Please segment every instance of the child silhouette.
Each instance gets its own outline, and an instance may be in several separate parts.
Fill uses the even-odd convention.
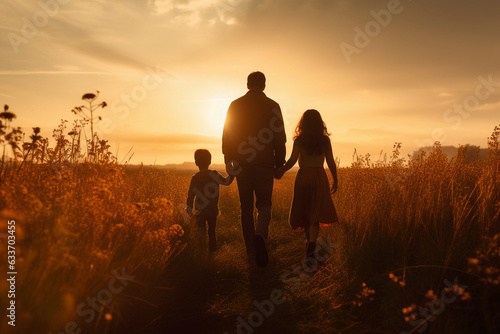
[[[235,176],[229,176],[225,178],[217,171],[208,169],[211,163],[211,155],[209,151],[204,149],[198,149],[194,153],[195,162],[200,171],[194,175],[191,180],[187,200],[187,213],[191,215],[195,214],[197,226],[205,232],[208,223],[209,251],[215,251],[216,247],[216,237],[215,233],[217,216],[219,212],[218,206],[219,194],[219,185],[229,186],[232,182]],[[193,201],[195,210],[193,211]]]
[[[277,177],[281,177],[284,173],[294,166],[298,159],[300,168],[295,180],[293,201],[289,217],[291,227],[297,232],[306,231],[307,244],[306,257],[314,257],[320,225],[330,225],[338,222],[337,214],[330,194],[336,192],[338,185],[337,172],[328,132],[319,112],[313,109],[305,111],[296,128],[293,149],[290,158],[284,166],[277,171]],[[325,171],[323,167],[325,158],[333,178],[333,183],[330,191],[329,182]]]

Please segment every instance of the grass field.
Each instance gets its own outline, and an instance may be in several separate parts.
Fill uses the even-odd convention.
[[[182,211],[191,173],[160,170],[146,167],[133,169],[117,165],[26,164],[21,170],[4,172],[0,193],[1,235],[7,235],[7,220],[16,220],[16,262],[18,273],[16,285],[16,331],[3,320],[0,326],[2,333],[161,333],[422,333],[497,333],[500,327],[500,179],[500,158],[496,144],[487,159],[467,162],[463,150],[450,164],[437,145],[429,156],[416,158],[406,163],[396,157],[383,165],[362,161],[353,167],[339,169],[339,191],[332,196],[340,218],[340,224],[321,230],[322,258],[317,271],[310,271],[311,263],[304,264],[305,236],[293,234],[287,222],[293,191],[294,174],[275,182],[272,221],[268,243],[270,262],[266,268],[257,268],[244,250],[239,219],[239,202],[235,183],[221,190],[220,209],[217,231],[219,249],[212,255],[208,254],[198,231]],[[2,307],[7,304],[8,283],[2,279],[0,286]],[[5,260],[6,247],[2,246],[0,253]]]

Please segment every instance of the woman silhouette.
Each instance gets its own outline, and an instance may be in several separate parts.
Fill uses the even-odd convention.
[[[316,249],[316,241],[318,237],[320,225],[330,225],[338,222],[337,214],[330,194],[336,192],[338,185],[337,172],[327,128],[319,112],[312,109],[305,112],[297,125],[294,140],[293,150],[290,158],[284,166],[278,170],[278,177],[282,176],[288,170],[293,167],[298,159],[300,168],[297,174],[294,187],[294,195],[289,218],[291,227],[298,232],[306,231],[307,244],[306,251],[306,256],[313,257]],[[328,178],[323,167],[325,158],[333,178],[333,183],[330,190]]]

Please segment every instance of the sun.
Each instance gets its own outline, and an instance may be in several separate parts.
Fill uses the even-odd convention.
[[[224,98],[215,98],[213,99],[202,100],[203,104],[204,113],[207,118],[207,124],[212,135],[217,136],[222,136],[223,129],[227,111],[232,99]]]

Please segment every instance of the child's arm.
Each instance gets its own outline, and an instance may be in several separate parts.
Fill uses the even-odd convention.
[[[226,177],[223,177],[220,173],[216,171],[214,174],[215,174],[214,179],[219,185],[228,186],[232,183],[235,177],[233,177],[235,176],[230,174]]]
[[[276,171],[276,175],[278,179],[282,177],[286,172],[294,166],[297,161],[299,157],[299,148],[295,140],[293,147],[293,149],[291,155],[289,159],[283,167],[279,168],[277,172]]]
[[[334,160],[332,148],[331,143],[329,140],[326,152],[326,159],[328,167],[332,175],[333,181],[333,183],[331,189],[331,193],[335,193],[337,191],[338,185],[338,181],[336,164]]]
[[[231,175],[229,175],[225,178],[223,178],[224,182],[223,184],[222,182],[222,185],[227,186],[229,186],[233,181],[235,177],[236,176],[229,174]]]
[[[192,177],[190,184],[188,192],[187,201],[187,208],[186,210],[189,215],[192,215],[193,209],[194,197],[195,199],[194,184],[193,179]]]

